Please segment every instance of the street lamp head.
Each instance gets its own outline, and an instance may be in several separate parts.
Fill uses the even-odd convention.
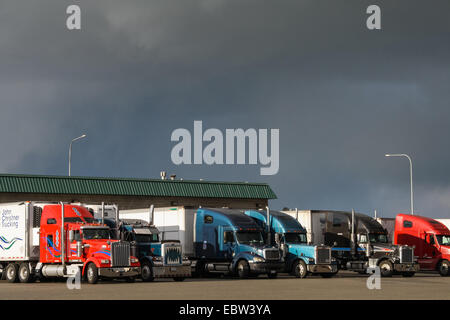
[[[78,137],[73,139],[72,142],[73,142],[86,137],[88,135],[84,134]]]

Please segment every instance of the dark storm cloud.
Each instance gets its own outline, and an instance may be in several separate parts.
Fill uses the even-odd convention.
[[[365,27],[366,9],[371,1],[281,1],[263,2],[254,0],[116,1],[76,1],[82,8],[82,32],[70,32],[65,29],[65,9],[72,1],[41,1],[37,4],[7,0],[0,3],[0,144],[2,148],[0,172],[66,174],[68,141],[86,131],[88,138],[74,144],[73,171],[78,175],[157,177],[160,170],[165,169],[187,179],[266,181],[272,186],[279,198],[273,205],[306,208],[354,209],[369,212],[377,208],[385,217],[409,209],[408,163],[406,159],[383,158],[386,152],[405,152],[413,155],[415,175],[417,211],[436,217],[450,216],[450,153],[446,148],[450,130],[450,86],[449,1],[434,1],[432,6],[424,1],[379,1],[382,11],[382,31],[368,31]],[[193,120],[203,120],[204,128],[280,128],[280,170],[277,176],[259,176],[258,166],[173,166],[170,161],[170,133],[180,127],[192,130]]]

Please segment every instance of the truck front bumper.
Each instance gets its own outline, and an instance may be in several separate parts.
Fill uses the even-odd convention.
[[[307,267],[308,272],[315,273],[337,273],[338,269],[336,264],[308,264]]]
[[[99,276],[104,277],[112,278],[125,277],[131,277],[140,275],[140,267],[114,267],[110,268],[98,268]]]
[[[153,269],[153,273],[154,277],[158,278],[162,278],[187,277],[191,277],[191,266],[189,265],[177,265],[175,266],[154,266]]]
[[[420,270],[419,264],[417,263],[398,263],[394,264],[394,270],[398,272],[416,272]]]
[[[250,272],[258,274],[264,274],[269,273],[282,272],[284,269],[284,263],[282,262],[255,262],[249,261]]]

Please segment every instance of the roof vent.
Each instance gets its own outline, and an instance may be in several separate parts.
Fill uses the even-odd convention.
[[[170,180],[175,180],[176,176],[177,175],[174,174],[170,175]]]
[[[165,171],[161,171],[160,174],[162,180],[166,180],[166,172]]]

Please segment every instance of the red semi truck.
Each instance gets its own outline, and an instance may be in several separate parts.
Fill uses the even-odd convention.
[[[414,215],[398,214],[395,221],[394,242],[397,244],[415,246],[414,252],[417,257],[421,270],[438,271],[441,276],[450,276],[450,230],[443,224],[433,219],[426,217]]]
[[[102,277],[115,278],[124,278],[132,282],[140,273],[140,266],[138,258],[131,256],[130,242],[115,240],[113,234],[108,226],[96,222],[90,212],[83,206],[60,204],[39,205],[31,202],[0,204],[0,269],[3,278],[11,282],[31,282],[37,278],[42,279],[49,277],[69,277],[74,276],[79,272],[89,283],[94,284]]]

